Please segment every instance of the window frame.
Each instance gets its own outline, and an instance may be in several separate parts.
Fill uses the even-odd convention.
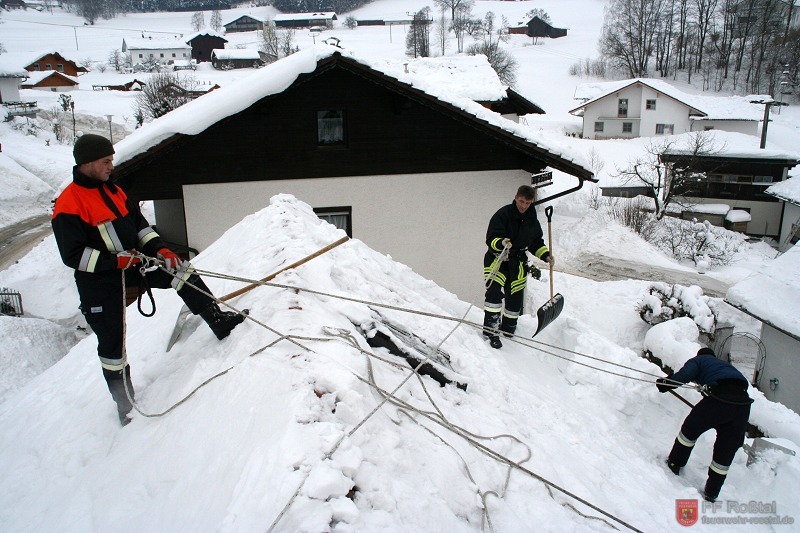
[[[339,148],[348,146],[347,123],[347,114],[344,108],[334,109],[328,109],[316,109],[315,114],[317,129],[316,142],[318,148]],[[323,132],[321,128],[322,125],[321,120],[332,120],[337,117],[326,117],[323,115],[330,113],[339,113],[340,117],[337,118],[341,121],[340,130],[341,128],[341,138],[328,142],[324,141],[322,137]]]
[[[594,132],[596,133],[600,133],[604,132],[604,122],[602,121],[595,121],[594,124]]]
[[[657,122],[655,130],[655,135],[674,135],[674,124],[658,123]],[[661,132],[659,132],[659,128],[661,128]],[[670,130],[668,134],[666,130]]]
[[[633,123],[631,122],[623,122],[622,125],[622,132],[625,133],[632,133],[632,127]]]
[[[656,110],[657,103],[657,99],[646,99],[645,105],[645,109],[648,110]]]
[[[628,98],[618,98],[618,117],[623,117],[623,118],[628,116],[628,102],[629,102]]]
[[[348,237],[352,238],[352,206],[334,206],[332,207],[327,207],[313,208],[314,213],[321,219],[333,224],[331,221],[326,219],[325,217],[338,216],[345,216],[346,226],[345,228],[339,228],[344,230]]]

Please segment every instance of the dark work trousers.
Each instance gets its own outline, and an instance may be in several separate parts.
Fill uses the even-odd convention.
[[[750,404],[738,405],[723,402],[711,397],[705,397],[694,407],[684,421],[679,434],[669,455],[669,461],[674,463],[679,468],[685,466],[697,439],[709,429],[715,429],[717,433],[713,451],[713,459],[708,471],[709,476],[706,486],[706,494],[715,499],[718,495],[737,450],[741,447],[744,442],[750,411]]]
[[[84,275],[76,278],[81,301],[81,310],[98,340],[98,353],[107,381],[121,376],[119,372],[122,368],[123,326],[123,315],[125,308],[122,299],[122,282],[119,270],[94,277]],[[208,296],[185,284],[177,291],[192,313],[198,314],[207,308],[213,300]],[[176,278],[159,269],[146,273],[146,282],[151,288],[168,289]],[[138,287],[142,278],[138,268],[130,268],[125,271],[126,287]],[[193,274],[188,278],[188,282],[210,293],[208,288],[199,276]]]
[[[499,316],[502,311],[502,330],[513,333],[518,319],[522,311],[524,296],[527,280],[527,276],[522,263],[516,257],[512,257],[501,263],[494,280],[486,290],[485,297],[484,310],[487,316]],[[486,280],[498,258],[492,253],[486,253],[484,259],[484,276]]]

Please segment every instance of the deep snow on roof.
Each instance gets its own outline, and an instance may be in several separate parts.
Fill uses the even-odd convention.
[[[766,188],[766,193],[777,197],[781,199],[800,206],[800,176],[795,176]]]
[[[761,320],[795,336],[800,338],[800,247],[794,246],[759,271],[732,286],[727,292],[726,301],[748,312]]]
[[[79,82],[76,78],[54,70],[47,70],[45,71],[36,71],[28,73],[28,80],[22,82],[22,86],[27,86],[34,85],[49,77],[59,75],[64,78],[71,81],[75,84],[79,84]]]
[[[261,57],[258,50],[254,49],[240,49],[216,49],[212,50],[212,55],[221,60],[252,60],[259,61]]]
[[[155,38],[157,39],[147,38],[133,38],[125,37],[123,40],[127,49],[142,50],[180,49],[191,49],[191,46],[182,40],[177,38],[173,39]]]
[[[324,44],[319,44],[284,58],[254,72],[238,81],[190,102],[138,129],[115,146],[118,164],[128,160],[176,134],[196,135],[223,119],[247,108],[264,97],[282,92],[290,86],[301,74],[313,72],[318,62],[336,53],[382,72],[381,68],[388,68],[392,73],[385,73],[442,101],[473,115],[477,118],[538,146],[555,156],[569,161],[588,169],[588,165],[582,162],[582,155],[574,153],[567,141],[560,141],[552,135],[534,130],[506,119],[472,100],[452,93],[452,84],[440,87],[421,76],[405,72],[382,61],[368,60],[357,57],[351,52]]]

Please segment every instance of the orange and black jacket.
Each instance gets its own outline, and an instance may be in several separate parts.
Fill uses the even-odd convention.
[[[74,269],[79,290],[91,283],[97,283],[110,278],[119,281],[117,253],[127,250],[138,250],[150,256],[156,256],[157,250],[165,246],[163,241],[142,215],[138,206],[121,188],[109,182],[104,182],[87,177],[75,167],[73,171],[73,182],[67,186],[56,200],[51,222],[61,257],[65,265]]]

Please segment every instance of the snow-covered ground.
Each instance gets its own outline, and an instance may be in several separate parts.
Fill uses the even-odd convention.
[[[71,271],[61,264],[50,236],[17,263],[0,273],[0,285],[23,293],[26,318],[0,317],[0,466],[0,530],[9,531],[530,531],[678,530],[676,499],[698,499],[713,447],[713,433],[702,436],[682,477],[676,478],[662,464],[688,407],[653,386],[660,369],[640,357],[645,346],[674,368],[700,348],[697,325],[687,318],[649,327],[634,310],[650,283],[634,279],[599,282],[557,271],[553,282],[567,303],[561,316],[532,342],[536,309],[550,297],[548,280],[530,281],[517,338],[498,351],[489,348],[477,328],[482,312],[355,239],[273,281],[301,289],[262,286],[230,302],[237,308],[250,308],[252,318],[221,342],[194,316],[171,351],[165,349],[182,302],[172,291],[157,291],[157,317],[144,319],[132,305],[127,314],[127,346],[140,413],[122,430],[97,364],[95,336],[83,331]],[[569,37],[535,46],[519,35],[510,44],[521,66],[516,88],[548,112],[528,119],[529,126],[586,156],[594,151],[605,163],[601,179],[643,146],[641,141],[586,141],[563,136],[580,125],[569,113],[575,86],[585,81],[567,76],[570,63],[593,54],[605,2],[598,0],[555,0],[538,2],[478,2],[474,11],[504,13],[513,24],[531,7],[544,7],[557,26],[570,27]],[[227,275],[258,279],[342,237],[340,231],[319,221],[306,203],[280,194],[263,210],[246,218],[193,261],[198,268]],[[128,15],[87,28],[72,14],[4,12],[1,41],[9,52],[39,51],[42,37],[68,56],[103,61],[125,36],[151,31],[190,33],[190,13]],[[72,152],[46,129],[28,136],[0,123],[0,226],[48,211],[50,199],[69,176]],[[557,201],[554,234],[559,267],[577,273],[593,258],[613,265],[640,264],[696,279],[695,268],[677,263],[589,208],[588,192]],[[701,517],[759,519],[773,516],[800,519],[799,458],[768,451],[750,467],[740,451],[720,497],[725,502],[775,502],[775,513],[739,512],[739,507],[701,508]],[[450,355],[453,376],[467,385],[466,391],[412,376],[386,349],[370,349],[363,334],[385,322],[401,327]],[[92,84],[125,82],[134,76],[95,71],[80,77],[82,90],[72,92],[80,129],[106,134],[111,113],[115,138],[133,127],[131,95],[91,90]],[[376,59],[404,57],[402,27],[330,30],[346,48]],[[750,390],[755,399],[751,420],[778,443],[793,450],[800,448],[800,416]],[[775,257],[768,245],[759,242],[743,251],[734,264],[704,274],[724,286],[738,281]],[[798,132],[796,105],[773,117],[767,146],[791,151]],[[416,0],[379,0],[357,11],[357,17],[398,16],[426,4]],[[758,333],[758,323],[712,297],[721,317],[741,331]],[[250,73],[216,71],[202,64],[195,78],[223,85]],[[58,93],[23,91],[23,100],[37,100],[42,110],[57,105]],[[789,530],[796,526],[754,523],[723,526],[726,531]],[[217,295],[237,289],[242,283],[206,277]],[[269,16],[271,7],[224,11],[224,23],[246,12]],[[232,34],[229,45],[246,44],[253,34]],[[314,42],[306,32],[296,33],[301,48]],[[686,388],[680,392],[693,403],[701,396]],[[700,523],[693,527],[714,532],[720,526]],[[480,265],[476,265],[476,292],[481,292]],[[265,244],[257,249],[245,245],[254,238]]]

